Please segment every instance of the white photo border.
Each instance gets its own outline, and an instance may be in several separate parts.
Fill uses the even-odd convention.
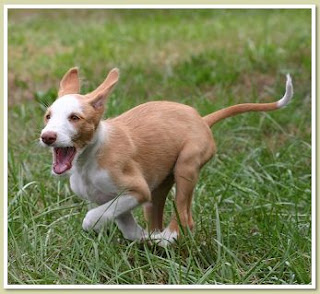
[[[150,5],[111,5],[91,5],[87,4],[77,5],[73,4],[65,5],[60,4],[48,5],[37,4],[31,5],[21,5],[9,4],[3,6],[4,32],[4,54],[3,58],[4,62],[4,92],[4,128],[3,132],[4,136],[4,152],[3,156],[4,160],[3,186],[4,204],[3,210],[4,222],[4,250],[3,254],[4,258],[4,289],[105,289],[185,289],[204,289],[208,290],[219,289],[232,290],[239,289],[265,290],[290,289],[294,290],[305,289],[316,289],[316,223],[316,162],[316,78],[316,5],[231,5]],[[7,220],[8,188],[8,121],[8,11],[11,9],[109,9],[205,9],[311,9],[312,15],[312,25],[311,29],[312,43],[311,49],[312,65],[312,95],[311,100],[312,110],[312,132],[311,136],[312,154],[311,167],[312,177],[312,245],[312,262],[311,271],[312,283],[309,285],[212,285],[24,285],[8,284],[8,224]]]

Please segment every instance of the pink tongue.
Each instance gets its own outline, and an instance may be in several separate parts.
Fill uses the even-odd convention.
[[[55,148],[54,150],[55,154],[54,159],[55,157],[55,161],[53,165],[53,169],[56,174],[61,174],[68,170],[72,167],[72,161],[75,154],[75,148],[73,147],[66,147],[64,148]]]

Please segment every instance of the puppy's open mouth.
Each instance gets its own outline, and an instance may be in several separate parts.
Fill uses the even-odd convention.
[[[71,169],[72,165],[72,162],[76,153],[76,148],[74,147],[56,147],[53,152],[54,156],[53,167],[53,171],[57,174],[61,174],[65,172],[70,169]]]

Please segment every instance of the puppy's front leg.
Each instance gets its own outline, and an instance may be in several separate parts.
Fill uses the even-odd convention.
[[[92,229],[98,233],[108,221],[113,221],[117,218],[124,214],[129,212],[140,204],[136,197],[132,195],[121,195],[102,205],[88,211],[83,221],[82,226],[84,230],[88,231]]]
[[[145,239],[148,234],[137,224],[131,212],[127,212],[115,219],[117,225],[120,230],[125,238],[132,241],[137,240],[141,240]]]

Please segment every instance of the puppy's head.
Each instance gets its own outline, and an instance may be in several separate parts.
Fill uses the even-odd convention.
[[[106,98],[110,93],[112,89],[117,82],[119,77],[119,70],[116,68],[110,71],[104,82],[94,91],[85,95],[79,95],[80,86],[77,68],[71,68],[64,76],[60,83],[60,87],[56,101],[48,108],[44,117],[45,126],[41,132],[40,141],[42,145],[53,148],[53,173],[58,174],[63,174],[72,168],[72,163],[77,156],[92,140],[99,124],[99,122],[104,112],[104,107]]]

